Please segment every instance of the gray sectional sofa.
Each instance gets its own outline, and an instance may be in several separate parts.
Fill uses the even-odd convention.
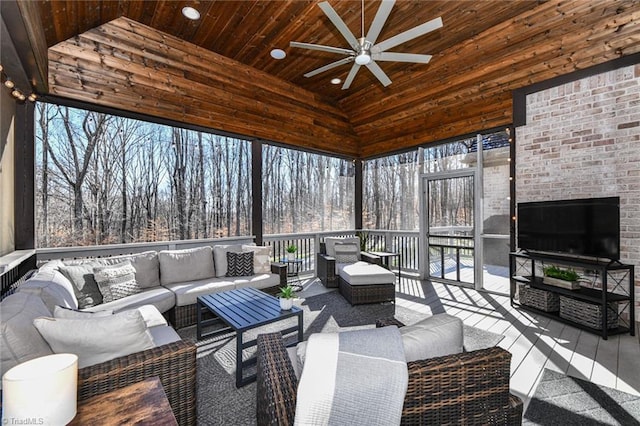
[[[195,345],[182,341],[174,329],[194,324],[196,319],[196,298],[201,295],[249,286],[268,291],[272,291],[286,284],[286,265],[269,263],[268,248],[251,245],[219,245],[180,250],[151,251],[128,255],[94,259],[56,260],[45,263],[36,272],[0,303],[1,337],[1,373],[22,362],[61,351],[77,353],[79,357],[79,398],[83,399],[154,376],[159,376],[179,424],[194,424],[195,418]],[[246,269],[238,269],[235,258],[253,259],[253,265],[241,264]],[[251,275],[238,275],[250,270],[257,271]],[[234,263],[226,264],[229,257]]]

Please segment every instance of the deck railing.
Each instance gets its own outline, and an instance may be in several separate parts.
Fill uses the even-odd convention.
[[[92,257],[96,258],[116,255],[131,254],[152,250],[158,251],[183,249],[207,245],[213,246],[221,244],[236,244],[249,243],[255,240],[250,236],[211,239],[188,240],[144,243],[117,244],[96,246],[86,246],[36,249],[38,265],[50,260],[59,259],[71,259]],[[272,261],[280,261],[286,257],[286,249],[290,244],[297,247],[296,258],[301,259],[302,263],[299,273],[316,275],[315,259],[321,243],[327,236],[352,237],[356,235],[356,230],[335,231],[311,233],[273,234],[264,236],[264,245],[272,246]],[[366,247],[368,251],[385,251],[398,253],[399,257],[391,259],[391,270],[401,267],[403,272],[416,272],[419,268],[418,258],[419,248],[417,231],[364,230],[367,236]]]

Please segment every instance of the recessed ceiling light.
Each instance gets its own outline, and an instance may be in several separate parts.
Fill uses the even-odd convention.
[[[200,19],[200,14],[195,8],[188,6],[182,8],[182,14],[189,19],[193,20],[197,20]]]
[[[341,83],[343,81],[339,78],[334,78],[330,80],[331,84],[337,85]]]
[[[270,53],[271,57],[272,57],[275,59],[280,60],[286,57],[286,53],[281,49],[272,49]]]

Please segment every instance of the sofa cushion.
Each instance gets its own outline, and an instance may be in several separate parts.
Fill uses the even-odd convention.
[[[155,347],[162,346],[171,343],[176,342],[181,340],[180,336],[177,333],[173,328],[167,325],[161,325],[148,328],[148,331]]]
[[[407,362],[425,359],[463,352],[463,323],[459,318],[446,314],[438,314],[419,321],[418,323],[400,328],[405,354]]]
[[[195,304],[198,296],[224,291],[235,289],[235,284],[233,280],[228,278],[208,278],[208,279],[172,284],[165,286],[175,294],[176,302],[176,306],[186,306]]]
[[[144,290],[140,293],[100,305],[84,309],[84,311],[92,312],[109,309],[113,310],[116,313],[146,305],[154,305],[159,311],[163,313],[168,311],[175,306],[176,297],[174,293],[165,287],[157,287]]]
[[[53,312],[53,318],[70,319],[88,319],[96,317],[101,317],[113,315],[114,312],[111,310],[103,310],[94,312],[80,311],[59,306],[55,306]]]
[[[52,315],[40,298],[34,294],[18,292],[5,298],[0,304],[0,365],[1,369],[0,376],[16,365],[34,358],[52,354],[52,350],[33,325],[33,320],[38,317]]]
[[[55,353],[75,353],[78,357],[78,367],[82,368],[123,356],[153,348],[154,344],[143,318],[138,310],[131,310],[109,316],[81,320],[75,319],[58,319],[47,317],[34,318],[33,323]]]
[[[334,245],[335,259],[336,264],[343,264],[354,263],[359,261],[359,249],[357,245],[353,243],[338,243]]]
[[[105,310],[93,312],[73,310],[56,306],[53,313],[53,318],[72,319],[89,319],[99,317],[109,316],[114,314],[113,310]],[[148,328],[159,326],[167,326],[168,324],[165,318],[154,305],[144,305],[132,309],[137,309],[141,314]]]
[[[395,275],[390,271],[378,265],[361,261],[351,264],[338,264],[338,273],[345,281],[352,285],[388,284],[391,283],[395,283]]]
[[[29,293],[39,296],[51,312],[56,305],[62,306],[73,309],[78,309],[78,302],[75,295],[73,284],[60,272],[56,269],[50,268],[45,269],[40,269],[28,280],[18,287],[18,292]]]
[[[135,269],[135,275],[136,281],[141,288],[150,288],[160,286],[160,270],[158,253],[154,251],[148,251],[129,255],[116,256],[100,259],[99,258],[100,263],[107,265],[113,265],[128,260]]]
[[[243,252],[242,245],[217,245],[213,247],[215,266],[216,274],[216,278],[225,277],[227,272],[227,252]]]
[[[103,302],[106,303],[128,296],[139,293],[143,290],[136,281],[136,271],[129,260],[117,264],[105,266],[98,266],[94,267],[94,277],[103,296]]]
[[[254,273],[256,274],[271,273],[271,260],[270,256],[271,252],[271,247],[267,246],[262,246],[242,245],[242,250],[246,252],[251,250],[254,254],[253,261],[254,259]]]
[[[94,306],[104,302],[93,274],[93,268],[100,264],[92,262],[86,262],[76,265],[66,265],[58,267],[60,271],[74,286],[74,292],[80,309],[84,308]]]
[[[358,248],[358,255],[359,253],[360,241],[358,237],[348,237],[344,238],[334,237],[327,237],[324,239],[326,251],[326,254],[330,256],[335,256],[335,245],[339,243],[342,244],[356,244]]]
[[[228,267],[226,275],[228,277],[241,277],[250,276],[254,275],[253,260],[254,254],[251,250],[250,252],[242,252],[238,253],[232,252],[227,252],[227,265]]]
[[[233,279],[233,283],[237,289],[242,288],[248,287],[252,287],[258,289],[263,289],[280,285],[280,279],[278,275],[269,273],[270,274],[263,274],[255,275],[247,277],[238,277]]]
[[[216,276],[214,268],[212,249],[209,245],[185,250],[165,250],[158,253],[160,264],[160,279],[162,285],[204,279]]]

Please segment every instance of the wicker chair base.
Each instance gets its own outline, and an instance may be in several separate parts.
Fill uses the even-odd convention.
[[[190,326],[195,325],[197,321],[197,304],[191,304],[193,305],[180,306],[176,306],[172,309],[172,313],[169,315],[170,321],[175,328],[179,329]],[[269,287],[260,290],[268,294],[273,295],[279,293],[280,285]]]
[[[339,277],[339,291],[344,298],[352,305],[388,302],[395,302],[395,283],[364,285],[352,285],[347,282],[341,277]]]

